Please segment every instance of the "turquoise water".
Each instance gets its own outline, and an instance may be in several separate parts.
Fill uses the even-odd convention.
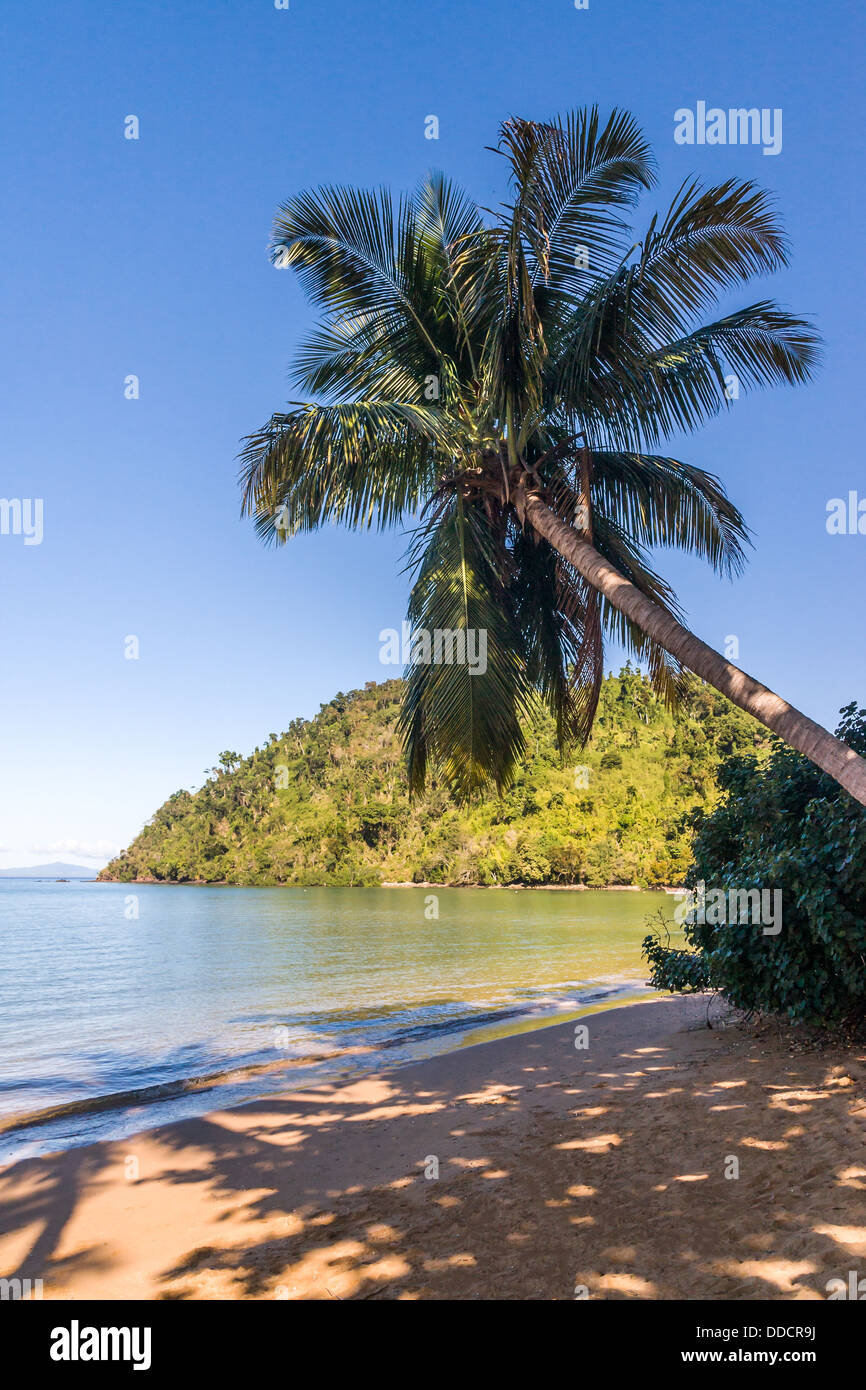
[[[173,887],[0,879],[0,1122],[60,1107],[51,1120],[0,1132],[0,1162],[127,1133],[317,1078],[392,1065],[497,1035],[593,1004],[637,998],[645,989],[640,947],[648,916],[662,908],[672,917],[672,900],[658,893],[426,889],[286,889]]]

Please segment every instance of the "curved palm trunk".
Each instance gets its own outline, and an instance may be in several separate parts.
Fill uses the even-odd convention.
[[[525,517],[532,527],[617,609],[634,622],[682,664],[718,690],[824,771],[861,803],[866,806],[866,761],[833,735],[716,652],[621,575],[581,534],[558,517],[540,498],[528,492],[525,497]]]

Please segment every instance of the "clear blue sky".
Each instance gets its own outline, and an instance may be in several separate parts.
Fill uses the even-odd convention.
[[[22,536],[0,536],[0,716],[2,723],[0,865],[82,856],[126,843],[169,792],[200,782],[223,748],[244,752],[334,695],[390,673],[378,664],[379,629],[400,624],[406,598],[399,534],[354,536],[333,529],[266,552],[238,516],[235,456],[239,439],[287,400],[286,365],[310,318],[292,274],[271,268],[265,253],[275,206],[302,186],[331,181],[411,187],[430,167],[443,167],[489,205],[504,194],[500,161],[485,150],[507,114],[541,117],[586,102],[630,107],[655,143],[662,183],[646,204],[647,218],[689,171],[709,180],[752,175],[777,193],[794,247],[793,262],[768,291],[816,320],[828,343],[824,367],[812,387],[750,396],[699,436],[673,444],[671,452],[720,473],[756,534],[748,576],[731,586],[679,556],[663,557],[697,632],[716,645],[737,634],[742,666],[831,727],[841,703],[866,696],[863,585],[866,537],[827,535],[826,500],[866,486],[863,452],[863,37],[860,5],[791,0],[716,5],[650,0],[593,0],[584,12],[565,0],[293,0],[287,13],[268,0],[74,0],[46,5],[4,0],[2,41],[3,331],[1,496],[44,499],[44,542],[26,548]],[[783,152],[765,157],[759,147],[675,145],[673,111],[702,100],[709,105],[783,108]],[[126,375],[140,376],[140,400],[124,399]],[[140,660],[123,659],[126,635],[139,636]],[[124,117],[139,117],[140,140],[124,140]],[[439,142],[424,139],[426,115],[439,116]]]

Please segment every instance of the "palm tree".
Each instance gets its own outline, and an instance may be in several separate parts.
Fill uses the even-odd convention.
[[[694,429],[726,406],[732,376],[739,389],[809,379],[820,341],[812,327],[766,299],[702,323],[721,293],[786,264],[787,245],[766,192],[734,179],[706,188],[687,180],[664,218],[653,217],[642,240],[635,239],[624,214],[654,181],[652,154],[632,116],[615,110],[603,127],[594,108],[545,124],[514,118],[502,125],[497,150],[508,161],[512,199],[486,220],[471,199],[438,174],[396,203],[387,192],[324,187],[289,199],[276,218],[271,254],[278,265],[292,265],[324,317],[296,359],[295,381],[308,397],[246,439],[242,459],[243,505],[265,541],[278,541],[333,520],[353,527],[390,526],[420,515],[409,551],[415,578],[408,611],[413,630],[486,633],[487,669],[427,661],[418,647],[408,668],[401,724],[413,791],[433,765],[460,797],[507,781],[524,748],[523,719],[541,699],[555,716],[561,746],[590,736],[602,679],[605,635],[623,643],[645,664],[657,690],[673,704],[689,670],[711,684],[866,803],[866,761],[687,630],[671,588],[651,567],[647,553],[655,544],[684,548],[730,577],[742,569],[748,528],[716,477],[657,452],[671,432]]]

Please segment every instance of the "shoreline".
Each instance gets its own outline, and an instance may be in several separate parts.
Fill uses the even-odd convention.
[[[817,1052],[792,1030],[706,1026],[707,997],[683,996],[608,1008],[584,1017],[588,1046],[580,1048],[574,1022],[555,1023],[352,1080],[312,1084],[131,1136],[12,1164],[0,1170],[0,1276],[43,1279],[45,1298],[148,1299],[520,1299],[627,1298],[824,1299],[827,1283],[866,1258],[862,1206],[866,1169],[858,1160],[866,1133],[864,1049]]]
[[[671,895],[683,891],[680,887],[669,885],[612,884],[597,886],[582,884],[530,884],[518,883],[496,884],[460,883],[439,883],[431,881],[384,881],[378,884],[358,885],[328,884],[292,884],[282,883],[246,884],[227,881],[139,879],[104,879],[97,877],[91,880],[82,880],[91,883],[133,886],[266,888],[305,890],[323,888],[332,888],[365,890],[382,888],[503,891],[644,892]]]
[[[599,982],[582,998],[565,996],[540,1008],[525,999],[511,1007],[457,1017],[448,1028],[436,1027],[406,1046],[402,1056],[394,1052],[392,1039],[373,1044],[358,1043],[322,1051],[283,1056],[276,1060],[250,1060],[211,1071],[175,1077],[140,1087],[93,1094],[0,1115],[0,1171],[8,1161],[3,1149],[21,1133],[23,1144],[30,1138],[27,1131],[48,1129],[34,1140],[38,1151],[25,1157],[42,1157],[99,1142],[120,1142],[123,1136],[156,1128],[162,1123],[180,1123],[210,1109],[227,1110],[265,1097],[292,1084],[292,1073],[298,1074],[296,1085],[355,1081],[371,1072],[392,1071],[497,1039],[554,1026],[576,1018],[656,998],[659,994],[641,978]],[[79,1117],[84,1121],[113,1114],[119,1135],[65,1136],[66,1142],[52,1147],[52,1128]],[[134,1115],[140,1118],[138,1126],[129,1127],[128,1118]],[[194,1103],[205,1094],[209,1098],[206,1107]]]

